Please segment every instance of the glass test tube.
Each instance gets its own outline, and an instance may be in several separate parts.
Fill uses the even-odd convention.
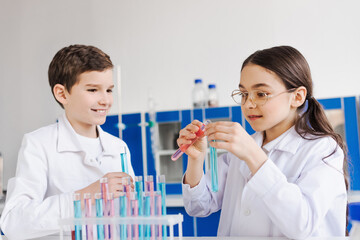
[[[157,176],[157,190],[161,192],[161,207],[162,207],[161,211],[162,215],[166,215],[167,214],[166,207],[166,190],[165,175],[159,175],[161,176]],[[163,225],[162,229],[162,233],[163,239],[166,239],[167,235],[167,226],[165,225]]]
[[[139,210],[138,212],[139,216],[143,216],[144,214],[144,210],[143,193],[143,181],[142,176],[135,176],[135,190],[137,194],[137,197]],[[143,224],[140,224],[139,227],[139,238],[142,240],[144,239],[144,229]]]
[[[113,217],[115,216],[114,201],[114,193],[108,193],[107,196],[107,201],[108,215],[109,217]],[[108,228],[108,236],[109,240],[111,240],[115,239],[115,229],[113,225],[114,224],[111,224],[107,226]]]
[[[85,193],[84,196],[84,201],[85,217],[92,217],[92,203],[91,194],[89,193]],[[86,227],[86,239],[89,240],[93,240],[93,225],[91,224],[87,224]]]
[[[95,193],[95,197],[96,213],[96,217],[101,218],[103,217],[103,203],[102,194],[100,193]],[[97,239],[100,240],[104,240],[105,235],[104,232],[104,225],[100,225],[102,224],[98,225],[97,226]]]
[[[122,171],[125,173],[129,174],[128,170],[127,155],[125,151],[124,153],[120,153],[122,167]],[[126,152],[126,149],[125,150]]]
[[[76,218],[80,218],[82,217],[81,206],[81,198],[79,193],[75,193],[73,194],[74,212],[74,217]],[[82,226],[80,225],[75,225],[75,240],[81,240],[82,238],[82,230],[81,232]]]
[[[126,217],[127,215],[127,200],[126,196],[124,192],[121,192],[120,195],[119,199],[120,201],[120,216],[122,217]],[[127,238],[126,228],[126,224],[122,224],[120,227],[120,239],[122,240],[126,240]]]
[[[150,192],[145,192],[144,195],[145,195],[144,206],[144,214],[147,218],[148,217],[151,215],[151,196]],[[145,240],[149,240],[151,235],[151,231],[150,226],[149,224],[146,224],[145,229]]]
[[[210,146],[210,160],[211,178],[211,183],[212,191],[214,192],[218,192],[218,168],[217,153],[217,149],[213,147]]]
[[[195,141],[204,134],[205,126],[212,121],[208,120],[206,120],[201,126],[199,129],[195,134],[196,134],[196,138],[192,139],[190,144],[182,145],[171,157],[172,160],[175,161],[192,145]]]
[[[109,191],[108,190],[108,179],[106,178],[102,178],[100,179],[101,191],[103,202],[103,216],[109,216],[109,210],[107,205],[108,205],[107,195]],[[105,225],[104,227],[105,233],[105,238],[106,240],[109,239],[109,225]]]
[[[139,215],[139,208],[138,204],[137,193],[135,192],[131,192],[130,196],[131,206],[131,216],[138,217]],[[139,238],[139,225],[137,224],[133,224],[132,231],[132,236],[134,240],[138,240]]]
[[[155,211],[155,215],[158,216],[162,216],[162,196],[160,191],[156,191],[155,194]],[[162,233],[162,227],[163,227],[160,223],[157,227],[157,231],[156,238],[157,236],[160,240],[161,239],[163,234]]]

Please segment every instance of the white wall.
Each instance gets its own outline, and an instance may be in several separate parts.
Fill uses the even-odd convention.
[[[14,175],[18,150],[24,133],[54,122],[61,111],[53,99],[47,81],[47,68],[54,54],[62,47],[77,43],[95,45],[110,55],[114,63],[122,65],[122,108],[124,113],[147,111],[148,88],[153,90],[158,110],[180,109],[189,108],[191,101],[190,94],[194,78],[203,78],[206,83],[215,82],[218,86],[221,105],[233,105],[229,95],[238,83],[241,63],[247,56],[256,50],[279,45],[292,45],[303,53],[311,66],[315,89],[315,96],[319,98],[358,95],[360,84],[358,73],[360,65],[360,13],[360,2],[355,0],[340,1],[336,0],[269,0],[265,1],[255,0],[142,0],[76,0],[55,1],[51,0],[0,0],[0,114],[0,150],[3,154],[5,161],[4,177],[5,181]],[[113,113],[117,113],[118,105],[114,104]]]

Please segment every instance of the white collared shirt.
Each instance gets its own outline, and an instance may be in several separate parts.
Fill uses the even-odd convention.
[[[74,130],[64,114],[56,123],[39,129],[24,136],[19,153],[15,178],[10,179],[8,183],[6,204],[1,216],[0,225],[8,239],[25,239],[43,236],[59,232],[58,219],[73,217],[73,201],[72,196],[74,192],[85,187],[98,180],[108,172],[122,172],[120,153],[127,152],[129,174],[134,178],[134,173],[131,163],[129,150],[125,142],[105,132],[98,126],[99,136],[103,151],[98,160],[90,157],[82,147]]]
[[[218,236],[259,236],[284,237],[299,239],[311,236],[345,236],[347,194],[342,172],[344,153],[332,138],[324,137],[313,140],[303,139],[292,127],[276,139],[262,147],[269,158],[253,176],[245,162],[230,153],[224,154],[218,158],[219,189],[218,193],[211,192],[211,179],[209,174],[204,175],[198,185],[192,188],[187,184],[183,184],[184,205],[189,215],[201,217],[207,216],[221,209],[221,213],[218,231]],[[255,133],[253,137],[260,147],[263,140],[263,133]],[[332,153],[336,147],[336,152],[325,160],[321,160]]]

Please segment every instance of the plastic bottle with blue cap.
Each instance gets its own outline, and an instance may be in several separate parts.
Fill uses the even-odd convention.
[[[206,104],[207,100],[207,94],[205,89],[203,85],[202,79],[195,79],[195,85],[192,92],[192,96],[193,108],[203,108],[207,106]]]
[[[219,105],[219,99],[217,91],[216,86],[215,84],[209,84],[208,87],[208,106],[211,107],[218,107]]]
[[[349,234],[351,240],[360,239],[360,202],[354,202],[356,203],[351,203],[347,206],[349,206],[349,220],[351,221],[352,227]]]

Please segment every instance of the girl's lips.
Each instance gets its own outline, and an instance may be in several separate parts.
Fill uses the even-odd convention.
[[[250,115],[247,117],[251,120],[255,120],[258,119],[262,117],[262,115]]]

